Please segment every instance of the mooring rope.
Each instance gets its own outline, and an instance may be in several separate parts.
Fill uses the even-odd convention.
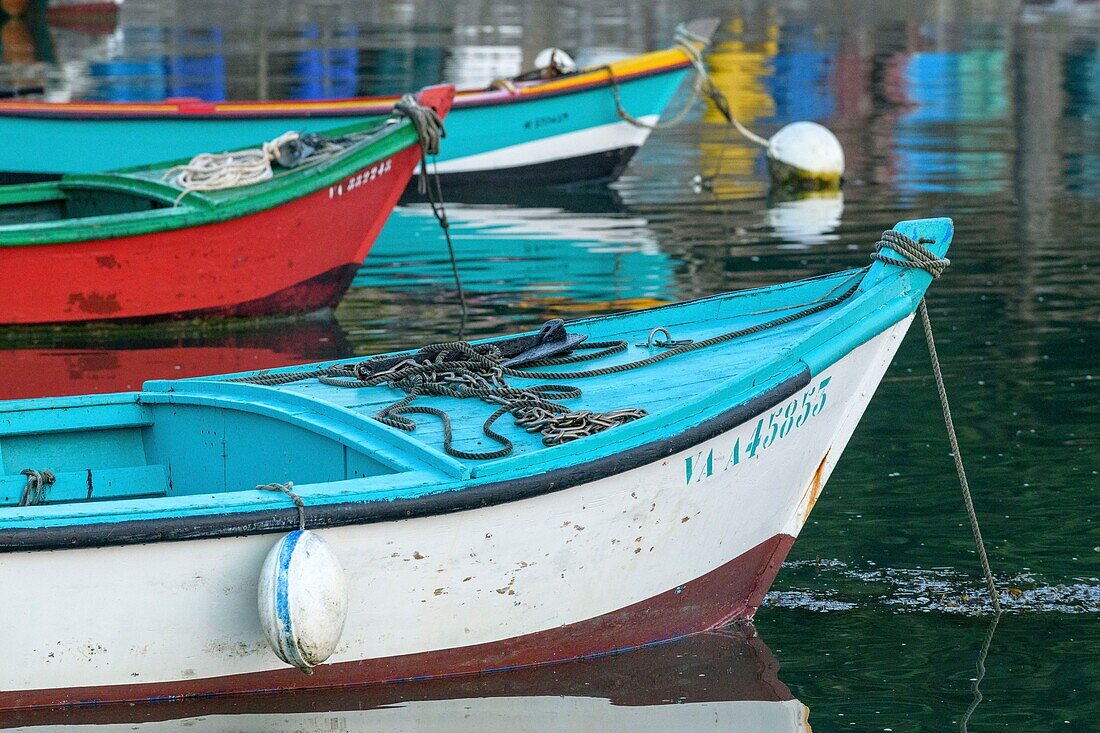
[[[296,493],[292,491],[294,485],[292,481],[284,483],[272,483],[257,485],[256,489],[283,493],[291,499],[297,508],[299,520],[298,530],[305,530],[306,526],[305,521],[305,505],[303,501]]]
[[[40,471],[28,468],[22,470],[21,474],[28,477],[18,506],[37,506],[44,500],[47,487],[55,483],[56,477],[54,473],[47,468]]]
[[[925,299],[922,297],[918,307],[947,432],[969,522],[995,613],[1000,613],[999,595],[988,558],[967,478],[952,416]],[[939,257],[923,245],[932,241],[926,239],[914,240],[894,230],[885,231],[876,246],[872,258],[881,262],[904,268],[924,270],[937,279],[951,262],[947,258]],[[906,260],[880,253],[885,247],[904,255]]]
[[[980,686],[986,674],[986,661],[994,634],[1001,617],[999,607],[992,617],[986,632],[976,663],[976,676],[973,681],[972,686],[973,699],[960,721],[960,733],[968,733],[968,724],[970,719],[983,699]]]
[[[436,159],[445,130],[442,120],[435,110],[419,104],[413,95],[407,93],[394,107],[395,111],[408,117],[417,129],[421,151],[421,163],[418,187],[420,193],[427,196],[433,215],[437,220],[444,234],[461,311],[459,338],[463,338],[468,316],[468,309],[459,271],[454,247],[449,228],[449,221],[446,214]],[[428,160],[430,155],[432,159],[433,172],[430,178],[428,171]]]
[[[674,43],[688,58],[696,73],[696,78],[691,97],[680,111],[670,119],[650,124],[646,123],[629,113],[623,104],[619,82],[610,63],[598,68],[604,70],[608,73],[617,116],[635,126],[655,130],[672,128],[683,122],[690,110],[701,96],[706,96],[726,121],[748,140],[765,148],[769,146],[769,140],[755,134],[741,123],[733,113],[727,97],[716,85],[708,72],[700,49],[697,44],[704,46],[709,45],[709,39],[698,36],[682,25],[676,29]]]

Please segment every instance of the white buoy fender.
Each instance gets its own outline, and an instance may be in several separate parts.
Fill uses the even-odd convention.
[[[259,578],[258,603],[261,626],[276,655],[285,662],[306,672],[329,658],[335,650],[340,640],[347,614],[348,596],[343,570],[338,560],[321,537],[310,531],[296,530],[282,537],[269,552],[263,564]]]
[[[569,54],[563,50],[558,48],[546,48],[539,52],[535,58],[534,63],[535,68],[540,69],[552,69],[562,74],[570,73],[576,71],[577,67],[575,62]]]
[[[826,128],[814,122],[802,121],[786,125],[769,139],[767,151],[769,170],[774,182],[789,188],[808,189],[839,188],[844,171],[845,163],[843,149],[835,135]]]

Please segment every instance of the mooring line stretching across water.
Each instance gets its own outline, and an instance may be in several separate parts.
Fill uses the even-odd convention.
[[[995,614],[1001,613],[999,596],[980,529],[961,455],[925,299],[922,297],[918,307],[950,444],[968,518]],[[924,270],[937,279],[951,262],[946,258],[938,257],[924,246],[926,239],[914,240],[894,230],[887,230],[876,245],[872,258],[881,262],[904,268]],[[905,259],[880,254],[885,247],[904,255]]]
[[[919,308],[921,319],[947,431],[969,521],[982,568],[991,597],[994,612],[999,615],[1001,611],[998,593],[988,558],[968,483],[953,421],[925,300],[922,298]]]

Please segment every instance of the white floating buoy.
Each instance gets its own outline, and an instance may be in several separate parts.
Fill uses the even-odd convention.
[[[262,567],[259,579],[258,602],[261,626],[276,655],[285,662],[307,673],[332,655],[340,641],[348,609],[347,588],[341,564],[321,537],[307,530],[296,530],[282,537],[269,552]]]
[[[539,52],[535,58],[534,64],[537,69],[551,69],[561,74],[571,73],[577,70],[576,64],[572,57],[562,49],[556,48],[546,48]]]
[[[767,156],[769,172],[774,183],[780,186],[795,190],[815,190],[840,188],[845,163],[843,149],[835,135],[822,125],[807,120],[786,125],[767,141]]]

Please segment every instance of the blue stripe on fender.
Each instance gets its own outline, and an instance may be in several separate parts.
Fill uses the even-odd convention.
[[[299,540],[305,533],[299,529],[289,533],[283,540],[278,561],[276,585],[276,613],[279,619],[280,633],[280,644],[289,661],[295,666],[308,669],[309,665],[301,657],[295,637],[289,605],[289,573],[294,551]]]

